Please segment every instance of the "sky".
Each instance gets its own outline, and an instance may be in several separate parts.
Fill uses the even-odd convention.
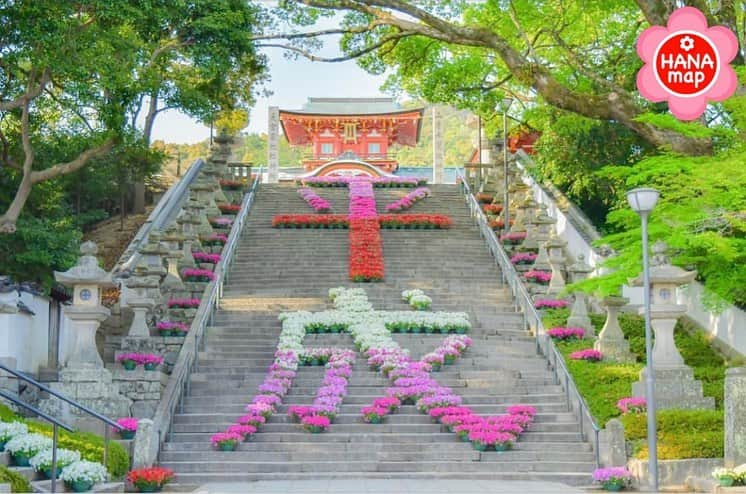
[[[250,114],[249,125],[244,131],[255,133],[267,133],[268,106],[278,106],[282,109],[299,109],[306,101],[308,97],[377,97],[386,96],[378,90],[384,82],[385,76],[372,76],[359,67],[354,61],[336,63],[312,62],[302,56],[295,60],[289,60],[283,55],[284,50],[276,48],[261,48],[268,57],[270,80],[264,87],[274,93],[268,97],[259,97]],[[167,111],[158,116],[153,132],[153,140],[177,143],[192,143],[201,141],[209,137],[209,128],[177,111]],[[318,54],[326,56],[334,56],[340,54],[335,40],[330,40]],[[335,27],[339,19],[327,19],[316,27],[323,29]]]

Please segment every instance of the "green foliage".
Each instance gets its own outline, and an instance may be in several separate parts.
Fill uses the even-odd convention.
[[[16,493],[25,493],[32,492],[32,488],[29,481],[25,477],[18,473],[9,469],[9,468],[4,465],[0,465],[0,484],[11,483],[11,492]]]
[[[60,429],[58,433],[58,441],[59,447],[76,450],[80,452],[83,459],[103,463],[104,438],[96,434],[81,431],[70,433]],[[121,478],[128,472],[130,465],[129,453],[116,441],[110,440],[109,444],[107,469],[114,478]],[[28,424],[29,431],[43,434],[51,437],[53,433],[52,426],[45,422],[31,419],[23,419],[6,406],[0,403],[0,420],[6,422],[20,420]],[[30,491],[17,491],[21,493]]]
[[[58,270],[63,271],[69,269],[77,261],[79,244],[81,237],[81,233],[71,217],[53,218],[37,218],[23,215],[17,224],[17,232],[13,235],[0,235],[0,271],[11,276],[16,280],[37,282],[49,288],[54,281],[52,270]]]
[[[639,122],[649,123],[660,129],[665,129],[674,130],[682,135],[693,137],[700,137],[705,138],[712,137],[714,133],[712,129],[706,127],[697,121],[689,122],[683,122],[677,119],[670,114],[648,112],[642,114],[634,119]]]
[[[626,339],[630,342],[630,350],[636,357],[636,363],[624,364],[603,361],[596,363],[570,360],[568,355],[575,351],[592,347],[591,340],[558,342],[557,345],[579,390],[597,421],[602,425],[612,418],[619,416],[620,412],[616,407],[617,400],[630,396],[632,383],[639,380],[639,372],[644,366],[645,352],[644,320],[636,314],[619,314],[619,322]],[[718,409],[722,408],[725,371],[727,367],[725,359],[710,344],[704,334],[686,322],[679,322],[674,333],[675,342],[686,364],[693,368],[695,378],[703,382],[704,395],[714,397]],[[546,328],[565,326],[569,313],[568,309],[547,310],[542,320]],[[592,313],[591,319],[597,333],[605,323],[605,316]]]
[[[722,458],[723,454],[724,434],[723,427],[723,410],[663,410],[656,413],[658,440],[658,459],[708,458]],[[635,457],[645,459],[649,456],[646,444],[647,431],[646,414],[629,414],[620,418],[625,428],[625,438],[633,443]]]

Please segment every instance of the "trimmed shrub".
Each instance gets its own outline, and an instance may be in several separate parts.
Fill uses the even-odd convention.
[[[0,483],[11,483],[11,492],[16,493],[25,493],[32,492],[32,487],[27,479],[18,473],[11,470],[4,465],[0,465]]]

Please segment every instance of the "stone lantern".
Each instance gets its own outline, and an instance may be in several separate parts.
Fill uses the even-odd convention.
[[[209,221],[205,211],[206,205],[201,201],[196,198],[190,198],[187,202],[186,208],[197,221],[194,224],[194,230],[197,235],[201,235],[206,237],[212,235],[214,231]]]
[[[224,172],[211,157],[203,167],[202,171],[206,182],[212,186],[213,196],[214,201],[221,203],[229,202],[220,185],[220,180],[223,176]]]
[[[537,257],[534,262],[532,269],[537,270],[546,271],[551,270],[551,265],[549,261],[549,257],[546,246],[548,242],[544,242],[539,244],[539,248]]]
[[[552,275],[546,295],[555,296],[560,294],[564,289],[566,285],[563,274],[563,270],[565,263],[564,248],[568,243],[555,235],[552,235],[547,243],[545,244],[548,252]]]
[[[97,348],[95,336],[100,325],[110,314],[110,310],[101,304],[102,288],[113,286],[111,275],[100,267],[96,255],[98,249],[95,243],[89,241],[82,244],[80,248],[81,255],[76,265],[67,271],[54,273],[57,282],[72,288],[73,292],[72,305],[64,309],[64,314],[70,321],[68,330],[60,336],[70,340],[67,346],[73,350],[59,374],[59,382],[50,383],[50,388],[99,412],[111,417],[128,416],[131,400],[119,394],[119,386],[113,381],[111,372],[105,368]],[[58,399],[53,397],[39,401],[40,409],[80,428],[92,425],[88,418]]]
[[[689,283],[694,280],[696,273],[672,265],[666,255],[667,245],[659,240],[652,247],[653,255],[650,272],[651,294],[651,325],[655,335],[652,355],[653,359],[653,371],[655,375],[655,389],[656,401],[660,409],[673,408],[714,408],[714,397],[703,397],[702,382],[694,380],[692,369],[686,365],[675,344],[674,331],[678,318],[686,312],[686,306],[676,304],[676,287]],[[650,370],[646,367],[641,372],[639,381],[633,384],[633,396],[645,396],[645,377]],[[631,286],[642,286],[642,275],[630,280]]]
[[[149,267],[142,261],[135,268],[131,277],[125,282],[127,287],[130,291],[128,297],[128,306],[132,308],[134,316],[128,332],[128,336],[133,337],[150,337],[150,332],[147,322],[147,313],[154,307],[157,302],[152,296],[152,292],[158,289],[159,285],[159,276],[148,275]]]
[[[213,184],[202,178],[198,178],[189,188],[191,193],[195,194],[198,201],[204,205],[205,213],[208,217],[215,217],[220,216],[221,213],[215,202]]]
[[[158,276],[160,282],[165,276],[167,271],[164,266],[164,257],[168,254],[168,250],[161,244],[162,235],[160,231],[154,230],[148,234],[147,243],[138,250],[142,256],[148,269],[148,275]]]
[[[60,283],[73,289],[73,296],[72,305],[64,310],[66,315],[72,322],[71,327],[72,334],[75,344],[70,346],[73,350],[66,364],[70,368],[81,367],[103,368],[103,363],[96,346],[95,336],[100,323],[110,316],[110,310],[101,304],[103,288],[114,286],[110,274],[99,267],[97,256],[98,248],[94,242],[88,241],[80,246],[80,256],[77,264],[66,272],[54,272],[55,280]]]
[[[580,327],[584,329],[586,337],[590,337],[595,336],[595,331],[587,312],[587,297],[585,293],[579,291],[574,294],[575,298],[570,315],[567,322],[567,327]],[[593,270],[591,266],[584,262],[584,254],[579,254],[577,262],[567,268],[571,282],[575,283],[586,279]]]
[[[525,247],[530,249],[537,248],[543,243],[548,241],[551,237],[552,231],[552,227],[557,221],[547,213],[547,208],[545,204],[539,204],[539,210],[532,220],[533,228],[522,245]]]
[[[635,358],[629,349],[629,342],[625,339],[618,320],[618,313],[621,308],[629,302],[629,299],[616,296],[609,296],[602,299],[601,306],[605,308],[607,313],[607,317],[604,325],[594,345],[594,349],[600,351],[606,359],[618,362],[627,363],[635,362]]]
[[[199,224],[199,219],[186,209],[183,209],[181,213],[176,220],[177,224],[180,225],[183,237],[182,252],[179,262],[180,267],[191,268],[196,266],[192,255],[192,249],[201,250],[201,245],[196,229]]]

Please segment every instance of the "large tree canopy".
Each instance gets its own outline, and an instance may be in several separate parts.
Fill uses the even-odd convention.
[[[165,108],[177,108],[206,121],[216,111],[246,108],[252,101],[252,90],[264,72],[264,58],[256,54],[252,37],[260,24],[261,12],[243,0],[85,0],[74,2],[51,0],[20,0],[0,3],[0,182],[16,191],[10,198],[0,193],[0,232],[12,233],[33,186],[78,171],[93,159],[106,155],[116,146],[139,135],[148,141],[156,115]],[[61,139],[75,140],[76,145],[66,147],[63,153],[46,153],[45,149]],[[135,128],[142,106],[147,105],[144,131]]]
[[[691,155],[712,153],[712,142],[709,136],[685,132],[669,122],[647,118],[651,111],[660,111],[660,105],[651,105],[637,95],[634,84],[636,70],[642,65],[635,52],[635,41],[641,30],[652,24],[663,24],[677,2],[658,0],[558,1],[514,0],[477,2],[444,0],[284,0],[281,4],[286,19],[304,26],[325,13],[343,11],[347,13],[341,28],[314,32],[285,33],[274,38],[286,40],[285,44],[267,43],[272,46],[282,46],[316,60],[337,61],[356,57],[367,70],[380,73],[391,67],[390,87],[405,90],[428,101],[448,103],[486,115],[493,113],[496,104],[504,94],[513,94],[529,105],[544,104],[591,119],[616,122],[634,132],[652,146]],[[703,10],[712,24],[723,24],[735,30],[743,47],[744,9],[732,1],[684,1]],[[326,59],[314,55],[308,42],[328,35],[341,35],[345,56]],[[733,62],[743,65],[743,52]]]

